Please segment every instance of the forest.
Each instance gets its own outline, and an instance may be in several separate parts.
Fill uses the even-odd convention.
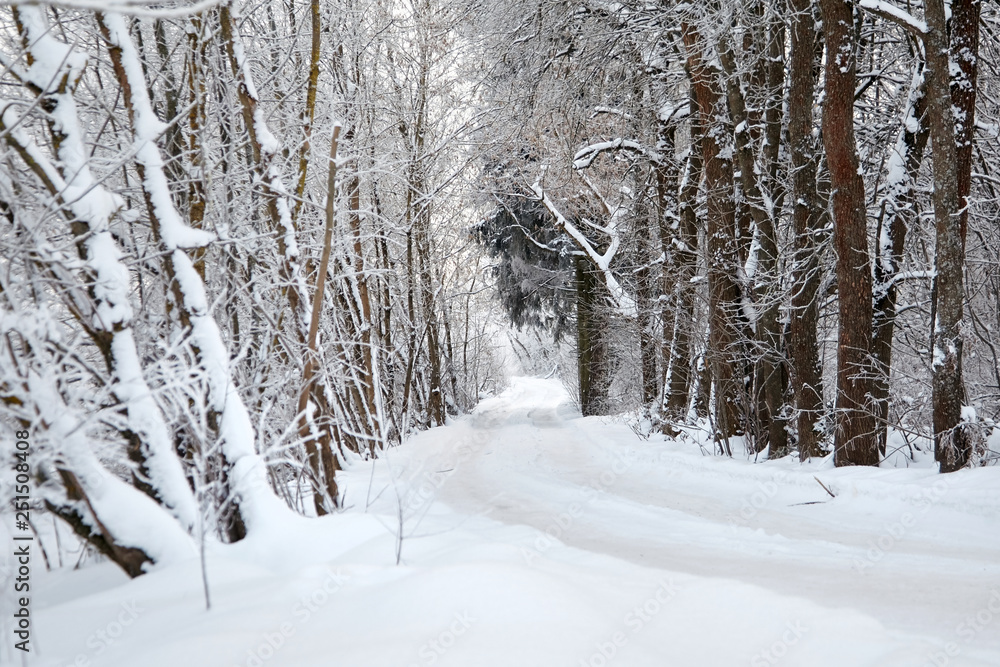
[[[4,1],[0,11],[0,450],[7,461],[0,488],[4,506],[30,508],[41,547],[60,536],[133,577],[200,555],[207,600],[206,550],[270,539],[299,518],[340,515],[375,495],[363,472],[406,459],[406,446],[483,420],[500,395],[534,396],[552,420],[587,418],[631,432],[638,442],[695,443],[700,456],[779,464],[792,471],[912,467],[959,476],[998,465],[1000,449],[1000,6],[978,0],[506,0],[499,2],[436,0],[68,0]],[[543,377],[566,392],[564,405],[517,375]],[[396,555],[402,559],[405,502],[398,501]],[[817,478],[821,501],[840,495]]]

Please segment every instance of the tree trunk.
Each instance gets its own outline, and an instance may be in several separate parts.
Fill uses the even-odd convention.
[[[916,221],[917,217],[914,183],[917,176],[928,137],[927,125],[923,118],[926,110],[922,63],[915,73],[905,109],[900,137],[889,160],[886,190],[876,236],[878,253],[874,268],[874,287],[873,353],[875,375],[873,380],[872,393],[875,405],[879,451],[884,455],[886,451],[893,336],[895,328],[897,283],[908,226]]]
[[[955,120],[952,110],[951,78],[949,66],[947,25],[943,0],[927,0],[925,10],[926,32],[928,114],[931,134],[934,181],[933,196],[936,238],[935,253],[934,317],[932,333],[932,392],[935,457],[940,463],[942,472],[953,471],[965,466],[971,453],[971,439],[961,424],[965,393],[962,372],[962,344],[961,327],[964,303],[963,273],[964,263],[964,241],[961,227]],[[975,81],[964,81],[968,85],[975,87]]]
[[[297,220],[304,200],[307,180],[307,175],[310,158],[310,146],[312,135],[320,70],[321,44],[321,33],[322,29],[320,5],[319,0],[310,0],[310,21],[311,31],[310,64],[305,107],[302,111],[302,128],[303,136],[299,151],[298,177],[295,192],[295,201],[293,205],[292,218]]]
[[[955,135],[957,148],[956,153],[957,184],[960,230],[963,247],[965,243],[969,213],[967,204],[971,188],[972,163],[975,140],[975,116],[978,81],[979,28],[981,4],[980,0],[951,0],[951,17],[948,23],[950,42],[951,63],[956,67],[952,71],[950,86],[952,104],[956,112]]]
[[[741,296],[736,278],[739,274],[737,246],[736,212],[734,202],[732,152],[731,147],[720,142],[721,137],[731,135],[731,130],[725,131],[718,127],[720,120],[727,117],[724,97],[720,93],[721,76],[718,70],[705,63],[702,57],[703,42],[701,36],[687,23],[681,25],[687,54],[687,65],[698,104],[698,111],[703,131],[702,143],[707,197],[707,253],[709,304],[709,340],[706,357],[714,388],[714,417],[716,437],[725,439],[744,432],[742,409],[741,337],[738,326]]]
[[[639,331],[642,396],[643,405],[648,408],[653,407],[658,394],[656,323],[656,309],[658,292],[654,275],[649,238],[640,238],[645,251],[642,258],[643,263],[636,273],[637,285],[637,322]]]
[[[312,309],[307,337],[307,346],[298,406],[299,420],[299,434],[304,442],[310,469],[314,476],[314,509],[319,517],[328,513],[325,495],[336,506],[338,493],[333,471],[325,468],[323,464],[323,447],[329,448],[330,444],[322,438],[322,429],[307,408],[311,397],[314,401],[314,409],[321,405],[314,400],[316,395],[314,375],[318,362],[317,338],[332,247],[336,202],[337,158],[339,143],[340,125],[333,128],[330,153],[322,255],[318,269]]]
[[[675,259],[675,320],[673,332],[673,344],[669,349],[669,373],[666,408],[666,419],[679,423],[685,418],[688,410],[692,368],[691,349],[694,323],[695,287],[692,283],[697,267],[698,228],[697,211],[697,198],[702,178],[703,166],[702,127],[700,123],[696,91],[692,88],[689,99],[690,147],[688,153],[685,176],[679,193],[678,228],[672,255]]]
[[[812,135],[818,38],[812,0],[790,0],[793,16],[789,70],[788,130],[792,169],[793,207],[793,223],[795,254],[793,259],[789,346],[792,363],[791,375],[796,408],[799,455],[801,460],[821,455],[819,433],[823,407],[822,369],[819,358],[817,330],[819,315],[818,293],[820,284],[817,241],[823,218],[823,205],[817,189],[818,148]]]
[[[864,185],[860,171],[854,131],[854,99],[856,80],[856,67],[852,4],[843,0],[820,0],[826,46],[826,85],[823,115],[823,137],[833,192],[834,242],[837,253],[837,272],[839,315],[836,419],[834,465],[878,465],[879,459],[874,417],[868,403],[871,387],[870,360],[873,316],[871,266],[868,252]]]
[[[577,258],[576,263],[577,336],[579,387],[581,412],[585,416],[605,414],[607,409],[607,347],[602,335],[604,327],[603,306],[601,296],[603,282],[595,274],[589,258]]]

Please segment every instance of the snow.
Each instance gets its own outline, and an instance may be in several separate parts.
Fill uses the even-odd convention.
[[[52,37],[43,12],[40,7],[17,5],[17,17],[23,26],[34,61],[26,73],[25,79],[43,90],[49,90],[58,85],[59,80],[67,74],[71,89],[73,83],[77,81],[87,62],[85,54]]]
[[[908,29],[921,35],[926,34],[927,30],[926,22],[916,18],[904,10],[897,7],[891,3],[881,0],[859,0],[859,6],[883,15],[908,28]]]
[[[621,419],[581,418],[558,381],[516,377],[506,393],[484,400],[472,414],[416,436],[376,461],[350,460],[339,480],[346,492],[347,510],[321,519],[294,518],[229,547],[211,542],[206,553],[213,606],[206,612],[197,558],[175,563],[128,582],[105,564],[39,574],[34,633],[38,650],[29,664],[50,667],[72,664],[130,667],[425,666],[530,666],[797,665],[812,667],[915,665],[986,666],[1000,664],[1000,488],[995,467],[939,475],[929,468],[833,468],[829,458],[802,464],[789,458],[761,463],[703,455],[704,435],[692,430],[675,440],[638,437]]]
[[[274,155],[280,150],[280,143],[274,135],[270,132],[259,106],[255,110],[253,119],[256,132],[256,136],[261,146],[261,150],[267,154]],[[245,81],[253,81],[248,76]],[[255,92],[253,97],[257,98]]]
[[[194,546],[187,533],[150,498],[135,488],[106,471],[93,452],[77,415],[67,409],[52,379],[32,374],[28,377],[29,390],[36,401],[40,419],[46,426],[46,437],[59,446],[59,460],[74,474],[86,493],[88,507],[81,512],[92,518],[94,513],[122,546],[140,546],[156,563],[168,563],[186,560],[195,554]],[[52,490],[48,487],[41,487],[43,494]],[[102,527],[91,525],[94,530],[103,531]]]
[[[121,14],[107,13],[100,18],[108,32],[110,41],[120,47],[122,66],[130,85],[136,160],[143,169],[143,188],[153,205],[161,243],[169,254],[171,271],[181,294],[183,308],[189,317],[191,341],[208,382],[208,400],[211,408],[220,414],[218,433],[224,458],[234,467],[229,479],[232,492],[237,497],[242,516],[249,532],[256,530],[267,533],[266,527],[280,524],[291,515],[290,510],[272,492],[266,477],[265,465],[255,449],[255,435],[249,415],[230,376],[228,350],[210,310],[204,284],[185,249],[208,244],[215,236],[187,225],[173,204],[163,169],[163,160],[156,142],[163,128],[151,104],[137,51]]]

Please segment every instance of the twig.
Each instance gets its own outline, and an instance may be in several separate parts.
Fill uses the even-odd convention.
[[[817,482],[832,498],[836,498],[836,496],[824,483],[817,478],[819,477],[814,476],[814,478]]]

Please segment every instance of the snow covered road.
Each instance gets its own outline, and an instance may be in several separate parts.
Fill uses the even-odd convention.
[[[824,606],[852,608],[869,614],[891,629],[941,637],[989,601],[990,592],[1000,586],[1000,492],[996,470],[971,471],[958,478],[911,470],[840,470],[777,463],[763,466],[703,457],[667,443],[641,443],[622,427],[605,426],[597,419],[559,420],[566,412],[566,395],[552,382],[520,379],[508,396],[482,406],[473,419],[474,427],[491,429],[492,448],[482,449],[444,489],[441,498],[463,512],[489,513],[496,520],[554,532],[566,544],[661,569],[745,581],[782,594],[804,597]],[[976,642],[1000,651],[1000,623]],[[564,528],[556,518],[575,502],[582,508]],[[819,478],[839,496],[833,501],[813,477]]]
[[[407,468],[451,470],[436,497],[460,514],[482,514],[505,524],[529,526],[541,532],[534,549],[541,554],[557,541],[590,553],[608,555],[649,568],[751,584],[783,596],[805,599],[825,608],[861,612],[891,632],[923,638],[940,644],[948,664],[975,664],[972,654],[984,650],[984,664],[1000,664],[1000,623],[978,623],[974,616],[992,605],[1000,613],[1000,497],[997,470],[968,471],[944,477],[925,469],[835,469],[827,462],[803,465],[788,460],[759,464],[702,455],[695,445],[638,439],[626,426],[577,416],[562,386],[553,381],[519,378],[503,396],[485,401],[467,421],[454,425],[447,439],[425,434],[408,454]],[[757,613],[751,608],[716,610],[720,632],[724,635],[728,617]],[[961,652],[951,657],[942,648],[952,642]],[[832,500],[817,477],[838,496]],[[942,657],[930,651],[926,663]]]
[[[321,519],[299,519],[264,540],[209,545],[208,569],[214,607],[205,612],[198,562],[178,563],[129,582],[108,563],[42,576],[34,629],[38,649],[25,666],[206,667],[425,667],[660,667],[797,666],[1000,666],[1000,469],[978,469],[941,477],[927,469],[833,469],[828,461],[802,465],[790,460],[761,463],[704,455],[696,442],[638,438],[625,424],[579,416],[557,381],[516,378],[509,389],[446,427],[424,432],[374,462],[351,460],[341,479],[348,509]]]

